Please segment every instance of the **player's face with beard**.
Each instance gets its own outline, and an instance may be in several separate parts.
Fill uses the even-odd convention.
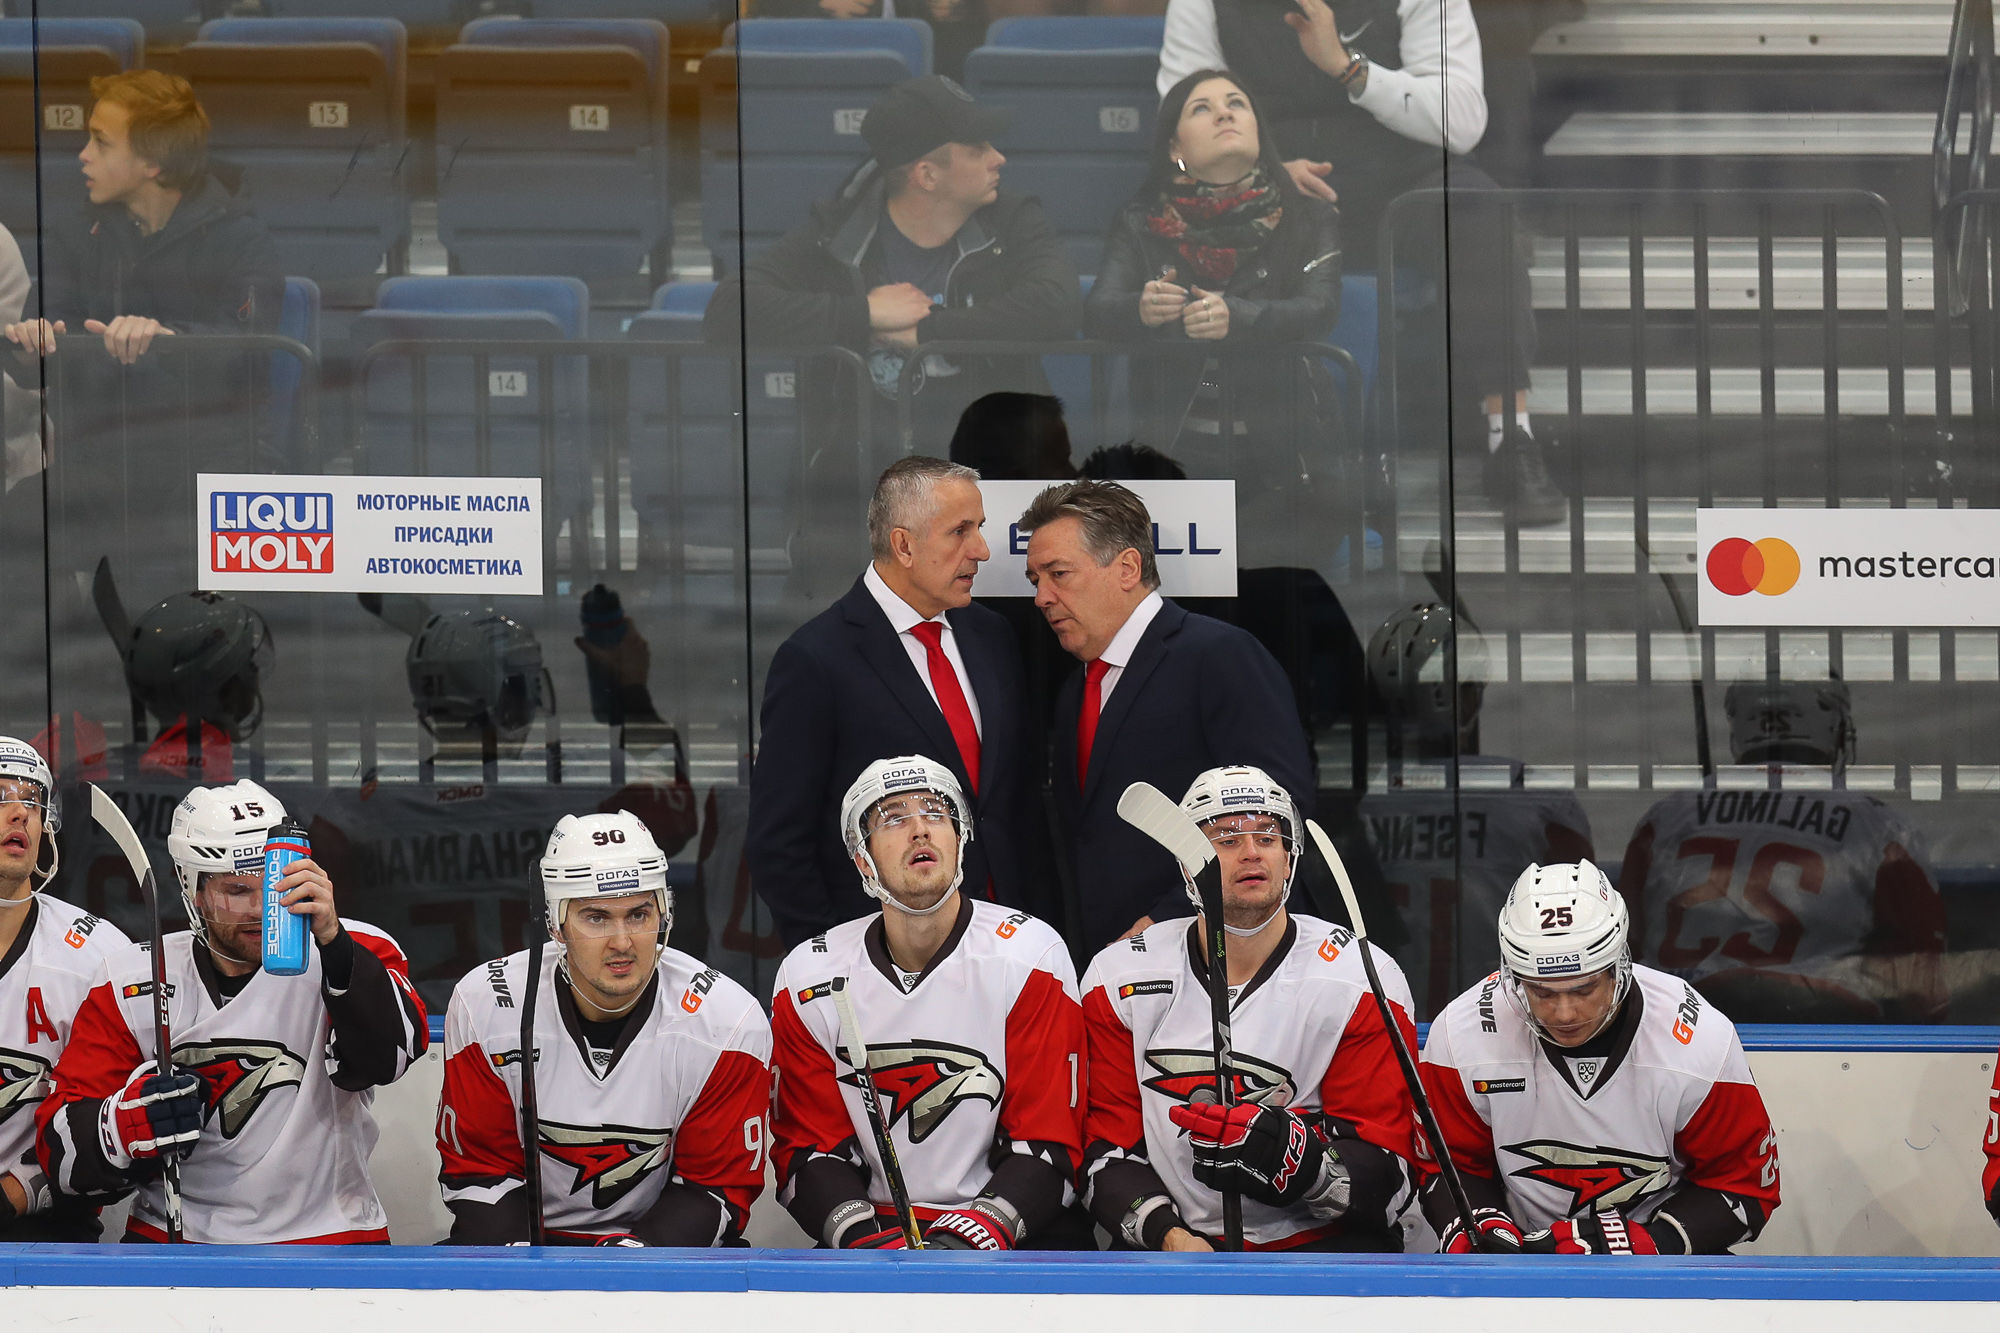
[[[208,946],[212,952],[227,961],[258,967],[262,962],[262,875],[245,872],[228,874],[210,874],[202,877],[195,896],[195,906],[206,929]]]
[[[1253,928],[1265,924],[1281,901],[1291,867],[1280,821],[1264,813],[1222,816],[1203,825],[1203,830],[1215,848],[1221,866],[1225,924],[1242,928]]]
[[[661,920],[656,897],[648,893],[611,898],[572,900],[567,907],[561,939],[567,948],[570,982],[584,1000],[613,1013],[626,1009],[650,980],[657,966],[656,944]]]
[[[1602,1029],[1610,1017],[1610,1009],[1616,992],[1615,969],[1606,969],[1588,977],[1564,983],[1549,983],[1522,979],[1521,990],[1534,1017],[1557,1045],[1567,1047],[1582,1045]]]
[[[881,883],[902,906],[922,911],[937,904],[950,890],[957,873],[960,840],[947,803],[927,792],[890,796],[877,804],[869,817],[872,827],[868,845]]]

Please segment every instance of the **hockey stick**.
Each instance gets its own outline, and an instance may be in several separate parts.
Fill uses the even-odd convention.
[[[872,1078],[868,1050],[862,1036],[848,989],[848,977],[835,977],[831,984],[846,1058],[856,1074],[856,1082],[869,1122],[886,1181],[904,1236],[906,1247],[913,1250],[925,1248],[890,1133],[890,1129]]]
[[[1221,869],[1208,838],[1178,804],[1150,784],[1138,781],[1124,790],[1117,807],[1119,816],[1172,853],[1194,886],[1201,903],[1216,1072],[1215,1100],[1225,1107],[1237,1104],[1233,1076],[1233,1040],[1229,998],[1226,932],[1223,915]],[[1225,1250],[1243,1250],[1241,1194],[1226,1190],[1221,1192]],[[1191,1094],[1190,1103],[1209,1099]]]
[[[522,1134],[524,1150],[524,1188],[528,1197],[529,1244],[542,1247],[546,1240],[539,1144],[539,1129],[534,1022],[546,928],[531,915],[530,922],[533,937],[529,946],[520,1031],[520,1055],[522,1063]]]
[[[1474,1222],[1474,1213],[1460,1173],[1444,1137],[1421,1079],[1414,1059],[1384,991],[1372,955],[1358,901],[1345,865],[1331,839],[1315,820],[1306,819],[1306,827],[1320,853],[1334,875],[1347,909],[1367,979],[1425,1132],[1434,1149],[1433,1154],[1468,1236],[1477,1250],[1482,1237]]]
[[[92,818],[113,840],[127,860],[140,885],[149,918],[156,1071],[162,1077],[173,1076],[168,1004],[169,994],[163,945],[164,935],[153,868],[139,838],[121,809],[100,787],[89,783]],[[184,1230],[178,1157],[166,1156],[162,1180],[169,1243],[182,1243]]]

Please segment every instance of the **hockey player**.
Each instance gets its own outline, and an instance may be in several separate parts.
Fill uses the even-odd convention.
[[[1208,1250],[1223,1232],[1220,1190],[1240,1193],[1246,1249],[1401,1250],[1399,1218],[1413,1192],[1414,1108],[1349,931],[1285,909],[1297,862],[1299,822],[1287,792],[1256,767],[1225,767],[1206,771],[1192,784],[1181,807],[1200,823],[1221,860],[1234,1050],[1229,1071],[1239,1105],[1194,1104],[1192,1094],[1216,1085],[1215,1047],[1200,917],[1162,921],[1099,952],[1084,978],[1090,1081],[1086,1126],[1086,1197],[1092,1212],[1120,1249]],[[1378,971],[1411,1046],[1408,987],[1395,963],[1382,957]]]
[[[1572,790],[1526,788],[1522,762],[1479,753],[1479,719],[1488,662],[1483,642],[1472,627],[1455,625],[1450,609],[1436,602],[1414,604],[1389,617],[1372,636],[1366,653],[1371,683],[1386,711],[1392,747],[1400,745],[1404,764],[1391,763],[1386,789],[1368,792],[1360,806],[1368,837],[1410,936],[1398,955],[1418,997],[1420,1017],[1432,1015],[1496,964],[1490,925],[1523,863],[1590,859],[1594,855],[1588,820]],[[1447,785],[1421,786],[1410,779],[1412,762],[1443,774]]]
[[[487,963],[462,979],[447,1009],[445,1075],[437,1131],[444,1201],[454,1217],[449,1240],[462,1244],[510,1244],[530,1239],[530,1207],[540,1207],[549,1244],[705,1247],[737,1243],[751,1206],[762,1189],[768,1137],[770,1029],[759,1005],[740,986],[667,944],[674,916],[665,858],[643,821],[622,811],[564,817],[552,832],[540,865],[548,933],[558,946],[542,953],[533,1022],[541,1199],[527,1194],[523,1131],[522,1028],[531,954],[527,950]]]
[[[69,1038],[73,1019],[105,957],[129,942],[116,926],[41,892],[58,869],[55,835],[61,827],[52,774],[42,756],[25,741],[0,736],[0,1242],[92,1241],[100,1232],[95,1209],[73,1198],[56,1199],[34,1153],[34,1109],[48,1092],[50,1075]]]
[[[842,924],[794,949],[779,969],[773,1004],[777,1068],[774,1140],[781,1199],[804,1230],[829,1248],[901,1248],[905,1243],[850,1054],[860,1045],[926,1247],[980,1250],[1094,1248],[1088,1224],[1069,1208],[1081,1146],[1083,1039],[1073,966],[1058,932],[1030,915],[960,894],[964,845],[973,836],[968,804],[948,767],[913,755],[872,762],[843,796],[841,828],[866,892],[884,904],[881,913]],[[832,983],[842,978],[858,1031],[848,1031]]]
[[[1996,1061],[1996,1072],[1994,1084],[1989,1096],[1989,1109],[1983,1143],[1986,1161],[1982,1177],[1982,1191],[1989,1213],[2000,1223],[2000,1061]]]
[[[337,915],[333,884],[310,858],[296,861],[278,885],[291,912],[306,917],[314,943],[304,974],[280,977],[262,971],[262,874],[267,833],[287,812],[270,792],[248,780],[190,791],[174,812],[168,844],[191,929],[164,938],[173,1074],[155,1074],[151,946],[129,945],[110,956],[80,1010],[37,1121],[41,1162],[57,1192],[99,1204],[137,1190],[125,1238],[158,1241],[168,1236],[161,1168],[169,1155],[179,1158],[186,1240],[204,1243],[386,1243],[387,1221],[366,1169],[377,1136],[369,1109],[375,1087],[398,1079],[427,1046],[427,1020],[396,942],[372,926]]]
[[[1831,770],[1834,786],[1679,792],[1657,803],[1641,821],[1625,854],[1619,885],[1632,910],[1635,957],[1693,983],[1703,996],[1743,1020],[1782,1022],[1940,1022],[1948,1001],[1941,970],[1946,910],[1915,830],[1900,814],[1870,795],[1844,790],[1843,775],[1856,747],[1849,695],[1844,682],[1735,683],[1725,693],[1732,755],[1738,764],[1815,766]]]
[[[1488,1244],[1475,1247],[1439,1178],[1427,1182],[1422,1203],[1448,1253],[1505,1247],[1569,1254],[1718,1254],[1756,1237],[1780,1201],[1776,1138],[1732,1023],[1679,979],[1630,962],[1626,904],[1595,864],[1530,865],[1513,885],[1498,921],[1502,968],[1457,998],[1431,1025],[1420,1068],[1426,1088]]]

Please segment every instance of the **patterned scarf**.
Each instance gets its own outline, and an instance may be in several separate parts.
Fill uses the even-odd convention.
[[[1282,216],[1281,195],[1260,165],[1238,181],[1219,186],[1193,181],[1173,181],[1167,186],[1146,223],[1153,234],[1174,240],[1184,265],[1178,276],[1182,285],[1192,282],[1210,289],[1220,289],[1243,263],[1250,258],[1278,226]]]

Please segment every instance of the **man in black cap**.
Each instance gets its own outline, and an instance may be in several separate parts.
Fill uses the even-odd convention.
[[[710,340],[745,343],[749,352],[835,343],[865,356],[875,389],[870,416],[874,441],[901,454],[911,448],[941,454],[965,405],[996,390],[1048,393],[1037,357],[928,354],[905,374],[908,355],[922,344],[964,340],[1056,342],[1074,337],[1082,312],[1078,277],[1037,201],[999,188],[1004,157],[991,143],[1007,124],[1004,111],[979,105],[953,80],[933,75],[898,83],[870,108],[860,130],[873,155],[801,225],[749,262],[742,279],[721,282],[706,313]],[[839,380],[810,375],[799,381],[800,418],[850,441],[856,437],[851,395],[839,394]],[[910,394],[910,436],[898,432],[898,397]]]

